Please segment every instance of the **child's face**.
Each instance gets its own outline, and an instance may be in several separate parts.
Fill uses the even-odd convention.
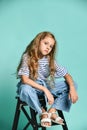
[[[44,56],[48,55],[51,51],[53,49],[54,43],[55,42],[53,38],[49,37],[46,37],[40,41],[39,49],[40,53]]]

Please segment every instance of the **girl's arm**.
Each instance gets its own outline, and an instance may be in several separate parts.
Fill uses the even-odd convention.
[[[22,83],[27,84],[31,86],[44,92],[45,91],[45,87],[44,87],[41,85],[40,85],[32,80],[33,79],[28,78],[28,76],[22,75],[21,77]]]
[[[53,96],[50,92],[46,87],[39,84],[34,81],[27,76],[23,75],[21,77],[22,83],[27,84],[31,86],[44,92],[48,99],[48,101],[49,105],[53,104],[54,100]]]
[[[72,103],[75,103],[78,99],[78,95],[75,88],[73,80],[70,74],[67,73],[64,77],[69,86],[70,90],[69,91],[69,99],[71,99]]]

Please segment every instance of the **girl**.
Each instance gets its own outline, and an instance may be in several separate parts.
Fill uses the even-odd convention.
[[[19,65],[17,69],[17,75],[20,79],[20,81],[17,86],[18,86],[18,91],[17,91],[21,100],[24,101],[31,107],[40,114],[41,118],[41,125],[45,127],[49,127],[51,126],[51,122],[59,123],[59,124],[63,125],[63,119],[57,115],[56,111],[57,109],[62,110],[69,111],[70,109],[71,103],[75,103],[77,101],[78,97],[76,90],[76,87],[71,76],[70,75],[64,67],[58,65],[55,60],[55,50],[57,42],[53,34],[49,32],[41,32],[33,39],[27,47],[23,54]],[[50,109],[47,111],[44,110],[41,105],[38,98],[38,95],[45,95],[46,103],[48,100],[48,104],[51,105]],[[58,82],[55,78],[61,78],[62,77],[66,80]],[[53,98],[56,97],[55,99]]]

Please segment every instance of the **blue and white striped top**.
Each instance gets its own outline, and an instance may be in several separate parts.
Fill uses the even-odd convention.
[[[38,79],[45,80],[46,80],[50,73],[49,68],[49,64],[48,59],[45,55],[43,58],[38,60]],[[18,72],[18,76],[20,77],[21,75],[25,75],[29,77],[30,73],[30,72],[27,62],[28,62],[28,58],[27,54],[24,54],[22,60],[22,64]],[[66,73],[68,73],[66,68],[58,65],[56,62],[55,60],[55,63],[56,71],[54,77],[59,78],[60,78],[66,75]]]

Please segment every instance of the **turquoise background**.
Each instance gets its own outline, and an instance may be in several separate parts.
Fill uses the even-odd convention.
[[[71,111],[68,113],[64,112],[65,116],[69,129],[70,130],[87,130],[87,115],[86,117],[87,109],[87,100],[86,102],[87,96],[87,81],[86,77],[87,69],[87,0],[33,0],[0,0],[0,130],[11,130],[12,125],[16,106],[16,102],[15,98],[16,94],[16,85],[18,81],[15,76],[16,68],[19,62],[21,55],[25,49],[27,45],[36,35],[38,33],[42,31],[51,31],[55,36],[58,42],[57,50],[58,54],[56,54],[56,58],[61,65],[66,66],[69,72],[77,82],[78,84],[78,90],[79,100],[76,104],[72,106]],[[19,126],[19,130],[21,130],[25,122],[27,121],[23,114],[21,114],[21,116]],[[55,126],[48,129],[55,129],[62,130],[61,126]]]

